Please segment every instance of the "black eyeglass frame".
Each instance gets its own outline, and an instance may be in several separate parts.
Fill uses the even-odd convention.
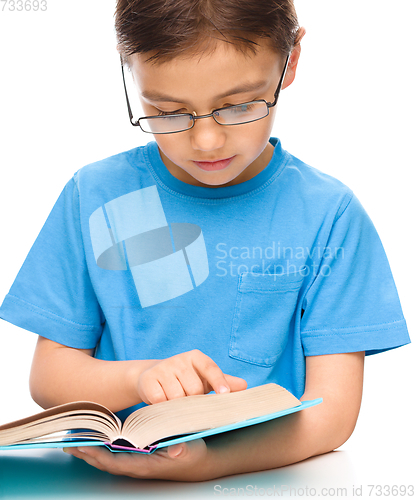
[[[181,132],[189,130],[195,126],[195,120],[209,117],[213,117],[216,122],[217,123],[223,126],[229,126],[238,125],[238,123],[226,124],[218,122],[214,115],[215,112],[243,105],[248,105],[254,103],[264,102],[267,106],[267,115],[245,122],[241,122],[240,124],[250,123],[264,118],[269,115],[269,108],[274,107],[277,103],[280,92],[286,73],[291,54],[290,52],[286,59],[284,69],[277,88],[274,95],[274,101],[271,103],[263,99],[261,100],[252,101],[216,109],[209,114],[197,116],[194,110],[193,113],[182,113],[163,115],[154,115],[141,117],[135,121],[133,121],[133,116],[128,96],[125,79],[123,62],[121,55],[120,58],[123,81],[127,105],[130,121],[133,126],[139,126],[142,131],[146,133],[159,134],[169,134]],[[141,119],[158,118],[162,117],[171,116],[189,116],[192,120],[192,124],[189,128],[171,132],[156,132],[145,131],[140,124]]]

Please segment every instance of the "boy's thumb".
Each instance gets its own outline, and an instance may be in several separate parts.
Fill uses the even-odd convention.
[[[168,447],[168,455],[172,458],[176,458],[183,454],[184,450],[186,445],[180,443]]]
[[[190,440],[190,441],[169,446],[167,451],[170,458],[186,459],[187,458],[192,461],[197,459],[197,457],[203,456],[206,452],[206,442],[201,438]]]

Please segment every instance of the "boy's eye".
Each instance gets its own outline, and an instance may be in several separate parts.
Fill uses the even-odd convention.
[[[236,105],[227,103],[222,106],[222,107],[227,108],[227,107],[236,106],[236,108],[234,111],[238,112],[242,111],[246,111],[250,110],[250,105]],[[158,109],[158,116],[163,116],[181,113],[186,113],[187,111],[182,109],[171,111],[166,112]],[[218,108],[216,109],[220,109],[222,108]]]
[[[232,110],[231,111],[235,113],[244,113],[252,111],[253,107],[254,109],[254,104],[241,104],[237,105],[234,105]]]
[[[181,112],[182,112],[182,110],[178,110],[166,112],[161,110],[157,110],[159,111],[158,116],[162,116],[166,115],[177,114]]]

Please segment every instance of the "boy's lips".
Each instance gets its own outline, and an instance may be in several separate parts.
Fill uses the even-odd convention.
[[[207,171],[218,170],[220,170],[226,168],[231,162],[235,156],[234,154],[234,156],[226,159],[223,159],[211,162],[207,161],[194,161],[195,164],[200,168]]]

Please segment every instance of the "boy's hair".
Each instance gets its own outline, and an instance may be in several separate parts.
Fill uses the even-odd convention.
[[[268,41],[271,48],[282,55],[287,56],[296,43],[296,38],[299,27],[293,0],[117,0],[115,16],[115,26],[117,41],[117,49],[125,63],[130,67],[128,56],[137,53],[147,53],[151,56],[145,61],[155,64],[169,61],[178,56],[185,57],[215,51],[216,39],[232,44],[236,49],[245,54],[249,51],[256,54],[256,40],[262,38]]]

